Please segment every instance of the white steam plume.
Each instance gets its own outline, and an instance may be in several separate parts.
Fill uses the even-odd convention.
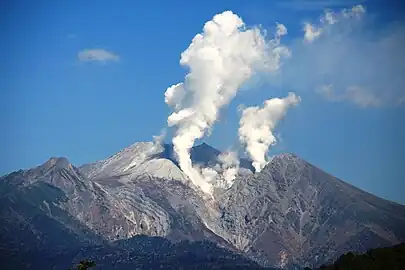
[[[220,154],[217,159],[217,164],[213,167],[200,168],[202,176],[205,181],[209,183],[213,186],[224,188],[228,188],[232,185],[235,178],[239,171],[239,159],[237,153],[232,151],[227,151]]]
[[[253,161],[253,165],[257,173],[267,164],[266,154],[270,146],[276,142],[276,138],[273,134],[273,131],[277,124],[284,116],[289,108],[298,104],[301,99],[293,93],[289,93],[288,97],[282,98],[275,98],[264,101],[264,106],[261,108],[257,106],[245,108],[242,112],[242,115],[240,120],[239,135],[239,140],[246,148],[247,153]]]
[[[176,127],[175,135],[173,139],[174,151],[176,152],[180,167],[196,186],[200,187],[204,192],[211,193],[211,185],[207,182],[199,168],[194,168],[190,159],[190,149],[194,144],[195,140],[204,137],[218,118],[219,110],[233,99],[241,85],[245,82],[257,71],[273,71],[278,69],[280,65],[280,57],[289,56],[288,48],[280,45],[280,37],[288,32],[282,24],[277,24],[277,32],[274,39],[267,42],[263,33],[257,28],[247,29],[243,21],[230,10],[214,16],[212,20],[205,23],[202,33],[195,36],[189,46],[181,55],[180,64],[189,68],[189,72],[185,78],[184,82],[169,87],[165,93],[165,102],[175,110],[168,118],[168,126]],[[212,174],[207,178],[212,178]]]
[[[238,156],[236,152],[228,151],[227,152],[221,153],[219,157],[218,156],[218,161],[221,165],[222,171],[222,177],[225,181],[225,187],[227,187],[231,186],[235,178],[238,173],[240,164]]]

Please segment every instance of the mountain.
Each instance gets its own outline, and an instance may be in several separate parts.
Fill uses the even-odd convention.
[[[1,250],[8,253],[18,249],[21,243],[27,247],[26,258],[34,258],[33,250],[47,254],[53,250],[60,250],[56,257],[73,259],[72,250],[84,249],[90,251],[81,255],[93,255],[95,246],[102,246],[100,253],[119,260],[121,252],[116,243],[144,235],[151,237],[161,237],[176,245],[184,243],[201,243],[201,249],[208,241],[217,244],[219,249],[241,256],[246,256],[263,266],[287,267],[302,266],[316,267],[332,261],[347,251],[362,252],[370,248],[393,245],[405,241],[405,206],[379,198],[350,185],[330,175],[292,154],[282,154],[274,157],[261,172],[255,174],[249,160],[240,159],[241,172],[230,188],[217,188],[212,198],[207,198],[200,190],[193,188],[188,178],[179,168],[173,154],[173,146],[168,144],[160,145],[150,142],[142,142],[130,146],[108,158],[91,164],[75,167],[64,158],[52,158],[44,164],[29,170],[21,170],[0,178],[1,224],[0,230]],[[214,166],[221,152],[205,143],[192,148],[191,156],[194,163],[206,166]],[[56,235],[64,235],[62,240]]]
[[[218,235],[225,234],[224,239],[231,239],[239,249],[253,256],[259,255],[270,262],[275,262],[284,256],[286,262],[313,267],[332,260],[347,251],[363,252],[369,248],[389,245],[403,242],[405,238],[405,207],[401,205],[379,198],[354,187],[332,176],[291,154],[283,154],[275,157],[260,173],[239,180],[225,193],[221,195],[222,215],[220,222],[221,233],[216,229]]]

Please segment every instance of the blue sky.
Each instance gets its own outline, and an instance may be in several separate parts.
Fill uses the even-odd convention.
[[[220,122],[215,125],[212,134],[205,141],[221,150],[237,143],[237,131],[240,114],[236,111],[239,104],[260,105],[267,98],[285,96],[290,90],[298,93],[302,99],[300,105],[290,110],[277,129],[278,143],[270,152],[293,152],[326,171],[354,185],[385,198],[405,203],[405,153],[403,143],[405,136],[405,102],[399,102],[404,96],[402,72],[404,53],[399,49],[404,43],[404,23],[400,16],[402,9],[400,2],[346,1],[203,1],[193,4],[189,1],[67,1],[2,1],[0,22],[0,55],[2,59],[0,66],[0,126],[0,175],[22,168],[28,168],[41,164],[52,156],[65,156],[74,164],[78,165],[104,158],[137,141],[149,141],[165,127],[170,110],[164,102],[164,93],[167,87],[183,80],[187,70],[179,65],[180,54],[187,48],[192,39],[215,14],[231,10],[242,18],[248,26],[260,25],[270,33],[274,32],[276,22],[283,23],[288,29],[288,34],[281,41],[292,50],[292,57],[281,70],[282,80],[261,76],[256,79],[261,83],[248,84],[221,113]],[[336,28],[309,49],[302,44],[304,22],[318,23],[325,7],[338,11],[345,7],[350,8],[355,4],[362,4],[366,9],[366,20],[361,27],[348,34]],[[365,89],[358,95],[349,95],[344,91],[354,83]],[[366,96],[379,101],[375,107],[358,101]],[[332,83],[336,92],[320,92],[315,90]],[[347,37],[343,43],[332,43],[335,37]],[[331,74],[322,74],[325,64]],[[317,65],[321,60],[328,62]]]

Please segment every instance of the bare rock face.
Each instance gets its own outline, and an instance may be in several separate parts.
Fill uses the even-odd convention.
[[[330,261],[347,251],[365,251],[372,247],[388,245],[403,242],[405,238],[405,207],[376,197],[333,177],[291,154],[284,154],[274,158],[261,172],[250,177],[240,179],[225,193],[221,194],[222,217],[218,225],[218,234],[229,240],[240,249],[271,264],[284,261],[285,265],[297,264],[303,266],[318,266],[326,261]]]
[[[229,189],[216,189],[213,198],[206,199],[201,192],[191,187],[188,179],[178,167],[169,145],[157,145],[153,143],[137,143],[106,159],[77,168],[64,158],[52,158],[44,164],[26,171],[21,170],[0,178],[1,219],[0,236],[2,243],[29,241],[26,245],[38,245],[37,240],[41,239],[42,246],[79,246],[128,239],[136,235],[160,236],[175,242],[208,240],[228,249],[245,254],[265,266],[292,267],[297,265],[314,267],[335,259],[346,251],[364,251],[370,248],[395,244],[405,241],[405,207],[379,198],[356,188],[324,172],[292,154],[284,154],[274,157],[260,173],[240,174]],[[195,163],[206,165],[215,163],[220,151],[204,144],[193,148],[192,158]],[[65,242],[53,240],[53,234],[69,234]],[[240,163],[245,170],[253,170],[249,161],[242,159]]]

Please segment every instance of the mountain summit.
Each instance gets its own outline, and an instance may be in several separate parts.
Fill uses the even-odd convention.
[[[125,241],[137,235],[163,237],[175,243],[179,241],[209,241],[229,250],[243,254],[265,266],[292,267],[296,265],[314,267],[333,260],[347,251],[362,252],[370,248],[395,244],[405,241],[405,206],[379,198],[350,185],[324,172],[293,154],[281,154],[276,156],[258,173],[240,174],[229,188],[215,192],[213,199],[207,200],[198,190],[191,188],[187,178],[177,165],[171,145],[160,145],[150,142],[135,143],[108,158],[76,168],[64,158],[52,158],[44,164],[29,170],[15,172],[0,178],[1,221],[0,237],[3,249],[18,248],[21,242],[27,247],[68,249],[74,247],[90,246],[95,243],[114,243],[118,240]],[[193,163],[208,166],[215,162],[221,152],[205,143],[191,149]],[[251,168],[250,160],[240,159],[241,167]],[[56,237],[54,233],[67,236],[63,239]]]

